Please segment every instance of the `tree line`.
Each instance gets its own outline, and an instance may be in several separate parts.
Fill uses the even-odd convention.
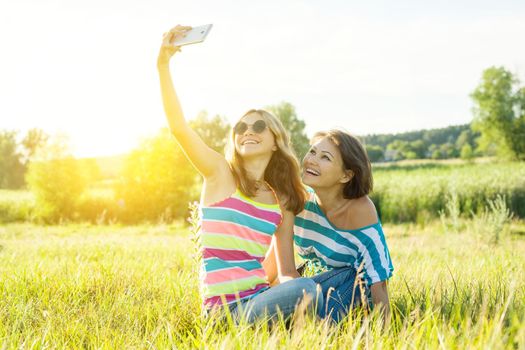
[[[67,147],[46,135],[42,130],[34,129],[21,138],[15,131],[0,131],[0,188],[21,188],[27,185],[35,195],[36,201],[34,216],[46,218],[52,221],[62,218],[80,218],[92,220],[102,211],[108,215],[124,222],[133,222],[173,217],[182,217],[186,214],[188,201],[197,200],[199,177],[167,130],[161,130],[157,135],[146,140],[127,155],[122,168],[116,179],[111,179],[112,198],[89,197],[85,189],[102,180],[102,175],[95,159],[77,160],[67,153]],[[502,67],[492,67],[483,72],[480,84],[471,94],[474,105],[474,118],[471,124],[396,134],[370,135],[362,137],[372,161],[392,161],[404,159],[430,158],[437,159],[460,157],[467,159],[482,155],[500,155],[508,158],[525,159],[525,89],[520,87],[518,79]],[[218,151],[223,152],[231,126],[224,117],[218,115],[211,118],[204,111],[189,123],[209,146]],[[287,102],[265,107],[278,116],[290,133],[294,149],[299,159],[305,155],[309,147],[309,141],[304,130],[306,125],[298,116],[293,105]]]
[[[463,125],[451,126],[444,128],[423,130],[394,134],[389,134],[369,135],[362,138],[365,143],[368,154],[372,162],[376,162],[395,161],[407,159],[433,159],[464,158],[468,159],[478,156],[484,155],[484,152],[476,151],[477,147],[476,143],[480,135],[479,132],[473,131],[469,123]]]
[[[438,129],[423,130],[394,134],[371,135],[363,137],[367,147],[368,154],[373,162],[402,160],[407,159],[437,159],[458,158],[469,159],[480,156],[499,156],[510,159],[525,159],[525,87],[521,87],[518,77],[503,67],[490,67],[483,72],[481,82],[470,95],[473,102],[473,121],[469,124],[454,126]]]

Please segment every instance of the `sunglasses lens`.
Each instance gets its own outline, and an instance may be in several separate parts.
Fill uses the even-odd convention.
[[[247,130],[248,126],[246,123],[242,122],[238,122],[235,126],[234,129],[234,133],[237,134],[242,134]]]
[[[265,121],[263,120],[258,120],[252,125],[251,125],[253,132],[257,133],[261,133],[265,130],[267,126]],[[245,133],[249,126],[247,123],[243,122],[239,122],[235,125],[234,129],[234,133],[239,135]]]
[[[266,124],[264,120],[258,120],[253,124],[252,128],[255,133],[259,133],[263,132],[266,128]]]

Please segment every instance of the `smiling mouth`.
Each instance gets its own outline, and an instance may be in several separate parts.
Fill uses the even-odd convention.
[[[307,168],[306,170],[305,168],[305,173],[310,174],[308,175],[319,176],[320,174],[320,173],[312,169]]]
[[[247,140],[243,142],[242,141],[242,145],[255,144],[256,144],[260,143],[254,140]]]

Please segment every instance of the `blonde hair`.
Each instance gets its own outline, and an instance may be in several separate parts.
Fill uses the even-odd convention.
[[[307,196],[307,192],[302,184],[300,177],[300,165],[291,147],[290,138],[284,127],[279,119],[269,112],[261,109],[251,109],[244,114],[240,119],[252,113],[256,113],[263,119],[274,136],[277,149],[273,154],[266,168],[264,175],[264,180],[276,191],[278,196],[285,200],[284,207],[296,214],[303,210]],[[254,197],[257,191],[257,182],[249,178],[243,165],[243,159],[236,151],[234,142],[235,134],[232,128],[230,135],[227,148],[226,157],[238,186],[241,191],[247,196]]]

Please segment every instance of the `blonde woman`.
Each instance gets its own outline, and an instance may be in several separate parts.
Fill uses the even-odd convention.
[[[227,157],[214,151],[188,126],[172,82],[169,63],[172,56],[181,49],[172,45],[175,40],[183,36],[191,27],[177,26],[164,35],[158,58],[158,69],[165,113],[172,133],[193,165],[204,178],[200,202],[201,218],[202,271],[201,286],[205,311],[227,308],[238,319],[245,317],[248,323],[265,316],[273,317],[279,309],[285,317],[293,313],[296,305],[308,294],[311,307],[314,299],[322,304],[322,299],[315,298],[316,284],[309,279],[299,278],[294,266],[292,229],[295,215],[302,210],[307,197],[299,176],[299,165],[291,150],[289,138],[281,123],[275,116],[264,110],[250,110],[241,117],[230,134]],[[262,264],[273,237],[275,235],[276,277],[280,284],[275,288],[270,288]]]

